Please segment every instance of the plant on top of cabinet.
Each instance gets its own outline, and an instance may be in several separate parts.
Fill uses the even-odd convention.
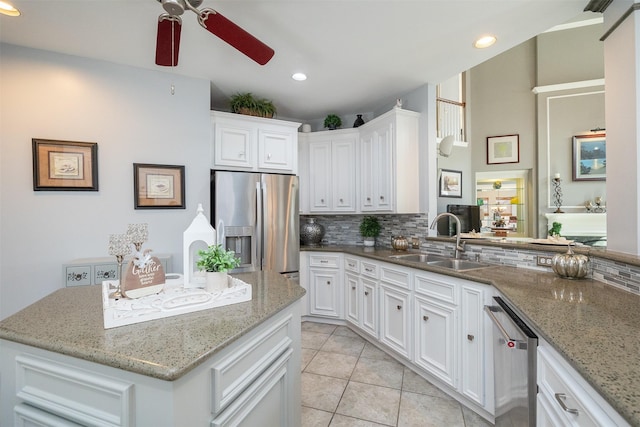
[[[328,114],[324,121],[324,127],[328,128],[332,130],[339,128],[342,124],[340,117],[335,114]]]
[[[375,238],[379,235],[381,228],[377,217],[373,216],[365,216],[362,220],[359,229],[361,234],[364,238],[364,246],[375,246]]]
[[[276,113],[276,108],[271,100],[255,98],[251,93],[235,93],[230,99],[230,105],[231,111],[235,113],[261,117],[272,118]]]

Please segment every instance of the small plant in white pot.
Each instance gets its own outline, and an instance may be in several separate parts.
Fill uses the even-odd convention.
[[[228,251],[223,248],[222,245],[211,245],[205,250],[199,250],[198,254],[200,258],[197,263],[197,267],[202,270],[206,271],[207,280],[206,291],[211,292],[225,290],[228,286],[227,271],[240,266],[240,259],[235,256],[235,252],[230,250]]]
[[[364,246],[375,246],[375,238],[379,235],[381,228],[378,219],[374,216],[365,216],[362,220],[359,228],[360,232],[364,239]]]

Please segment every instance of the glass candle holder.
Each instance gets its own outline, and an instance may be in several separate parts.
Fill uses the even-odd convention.
[[[108,249],[110,255],[115,256],[118,264],[119,277],[117,290],[110,294],[110,298],[118,299],[122,298],[121,287],[123,276],[123,272],[122,270],[124,257],[131,253],[131,241],[128,234],[111,234],[109,237],[109,242]]]

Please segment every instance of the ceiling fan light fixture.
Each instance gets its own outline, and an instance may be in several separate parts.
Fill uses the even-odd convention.
[[[301,72],[297,72],[292,75],[292,79],[296,80],[297,81],[303,81],[307,79],[307,75]]]
[[[185,10],[185,4],[184,0],[161,0],[163,7],[168,14],[172,16],[182,15]]]
[[[489,47],[493,45],[497,40],[495,36],[491,35],[486,35],[477,39],[474,43],[474,47],[480,49],[488,48]]]
[[[20,16],[20,11],[12,5],[9,3],[4,1],[0,1],[0,14],[2,14],[15,17],[16,16]]]

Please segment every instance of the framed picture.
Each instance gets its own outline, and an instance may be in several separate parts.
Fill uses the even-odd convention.
[[[443,197],[462,198],[462,172],[460,171],[441,169],[440,178],[439,192],[439,196]]]
[[[487,137],[487,164],[519,163],[519,135],[517,134],[511,135],[497,136]]]
[[[173,165],[142,164],[134,163],[134,205],[135,209],[185,209],[185,167]]]
[[[33,165],[33,183],[34,191],[98,191],[98,176],[97,143],[64,141],[37,139],[32,139]]]
[[[601,134],[582,135],[573,137],[573,181],[606,181],[606,134],[600,133]]]

